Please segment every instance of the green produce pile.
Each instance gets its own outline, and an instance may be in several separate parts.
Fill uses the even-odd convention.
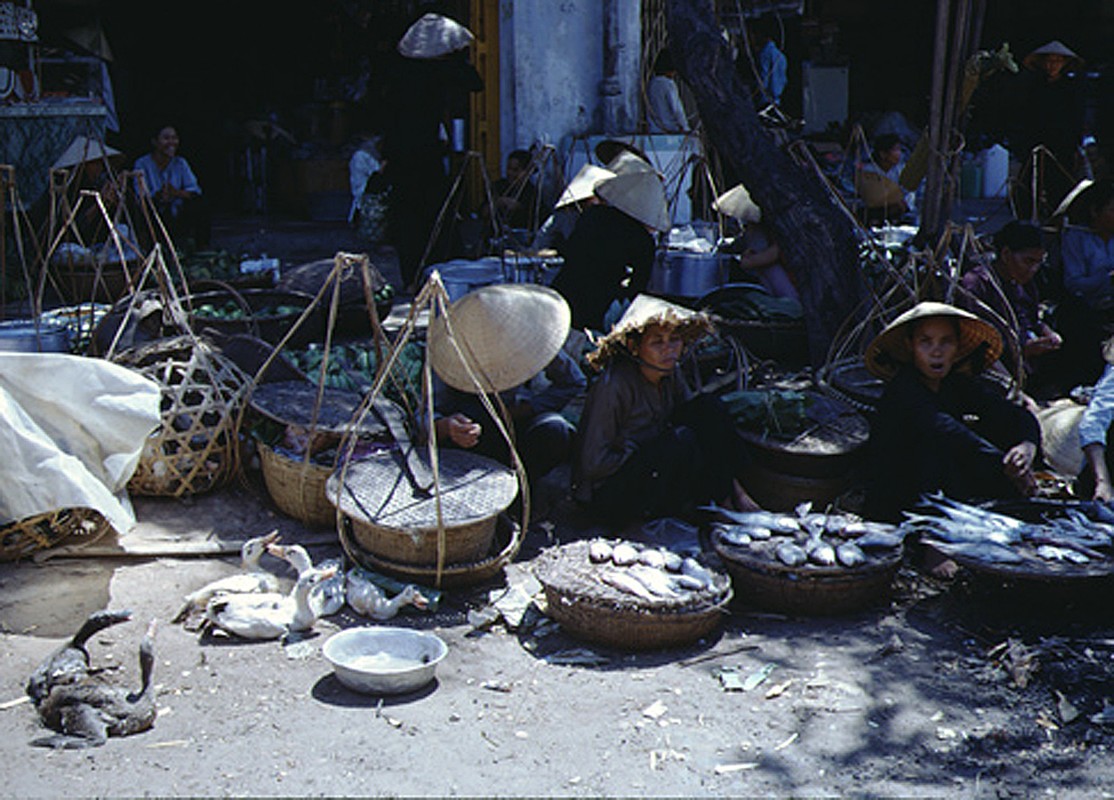
[[[776,389],[734,391],[720,396],[737,426],[743,429],[777,437],[791,437],[797,435],[809,425],[810,396],[801,391]]]
[[[231,281],[244,277],[240,269],[240,259],[236,256],[225,251],[203,250],[188,254],[179,252],[179,258],[184,272],[188,281],[216,280]]]
[[[378,370],[378,360],[373,346],[369,344],[336,344],[331,347],[324,380],[325,386],[364,393],[371,388]],[[404,408],[418,409],[421,397],[421,377],[424,361],[424,346],[409,341],[403,348],[392,369],[391,377],[384,384],[384,395]],[[287,351],[282,355],[316,383],[320,380],[325,351],[322,345],[312,342],[306,349]],[[384,349],[384,356],[389,357],[389,349]]]
[[[395,295],[395,288],[389,283],[384,283],[380,289],[373,291],[373,301],[377,307],[391,303]]]
[[[194,308],[194,315],[210,319],[229,320],[240,320],[284,317],[301,315],[305,309],[304,305],[281,304],[264,306],[248,311],[234,299],[230,299],[221,305],[210,303],[200,304]]]

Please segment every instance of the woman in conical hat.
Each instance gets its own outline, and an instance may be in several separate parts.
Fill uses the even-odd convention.
[[[579,446],[574,469],[575,496],[602,518],[616,526],[647,518],[682,514],[701,503],[713,501],[742,510],[757,507],[737,479],[747,460],[746,448],[721,402],[710,395],[693,395],[684,382],[679,365],[685,349],[711,329],[707,316],[648,295],[638,295],[618,322],[587,360],[602,372],[590,387],[581,418]]]
[[[925,494],[940,491],[959,500],[1011,497],[1031,494],[1035,487],[1032,468],[1040,439],[1039,426],[1034,416],[976,377],[1001,354],[1001,339],[994,326],[970,313],[945,303],[921,302],[895,319],[870,343],[864,356],[868,371],[888,382],[871,421],[867,511],[872,518],[896,520]]]
[[[553,211],[541,226],[532,244],[534,251],[554,250],[562,252],[566,241],[570,238],[581,215],[585,209],[600,202],[594,191],[597,184],[615,175],[609,170],[590,163],[585,163],[564,189],[554,206]]]

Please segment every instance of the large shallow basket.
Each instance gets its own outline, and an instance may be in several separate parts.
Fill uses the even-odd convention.
[[[233,477],[239,468],[238,449],[239,408],[251,380],[235,364],[216,353],[203,341],[191,335],[156,341],[132,350],[123,351],[113,358],[116,362],[132,368],[156,382],[161,388],[161,426],[146,440],[136,471],[128,485],[130,492],[143,495],[180,497],[216,489]]]
[[[299,459],[293,460],[277,452],[265,444],[259,442],[258,447],[264,481],[271,498],[283,513],[312,526],[334,526],[336,518],[336,510],[326,497],[325,485],[332,472],[332,468]]]
[[[251,334],[273,345],[277,345],[313,300],[312,296],[301,293],[276,289],[250,289],[236,290],[229,286],[225,288],[193,294],[188,299],[193,310],[190,316],[190,325],[196,332],[210,327],[226,335]],[[299,327],[288,344],[293,347],[302,346],[310,342],[324,340],[324,326],[319,309],[315,309]],[[221,306],[235,305],[242,315],[234,319],[203,315],[198,311],[204,305]],[[298,309],[277,314],[278,307]]]
[[[438,531],[435,498],[414,491],[407,478],[401,453],[395,450],[375,454],[333,475],[326,484],[326,496],[352,523],[352,536],[358,546],[375,556],[397,563],[424,566],[436,565],[438,561]],[[506,510],[517,494],[517,479],[510,469],[496,461],[460,450],[444,449],[439,453],[440,497],[445,536],[442,564],[469,563],[482,559],[488,554],[495,532],[497,516]],[[343,492],[340,486],[342,476],[345,482]]]
[[[589,641],[624,650],[649,650],[685,646],[713,633],[721,622],[732,596],[731,584],[727,575],[717,574],[711,587],[678,600],[665,600],[652,604],[600,582],[599,575],[603,567],[591,563],[588,554],[588,541],[578,541],[542,552],[534,566],[534,570],[545,591],[548,615],[572,635]]]
[[[736,596],[746,604],[783,613],[820,616],[836,615],[853,612],[880,602],[889,597],[894,577],[902,559],[901,549],[884,556],[872,557],[867,563],[853,568],[810,565],[790,567],[731,545],[721,539],[717,532],[713,531],[712,544],[732,578]]]
[[[64,508],[24,518],[0,527],[0,561],[6,562],[18,560],[63,544],[88,544],[97,540],[111,529],[109,522],[97,511],[87,508]]]
[[[475,585],[496,577],[517,554],[523,541],[521,526],[515,523],[504,513],[497,518],[495,533],[489,550],[481,558],[471,561],[445,564],[440,573],[440,581],[436,566],[418,565],[402,563],[370,553],[353,541],[351,520],[345,519],[341,527],[341,542],[350,558],[362,567],[387,574],[403,580],[433,586],[452,588]]]

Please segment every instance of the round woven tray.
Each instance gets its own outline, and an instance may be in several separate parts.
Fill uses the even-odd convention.
[[[295,461],[276,452],[261,441],[258,446],[264,481],[271,498],[282,512],[309,525],[325,527],[334,527],[336,519],[336,508],[329,501],[325,492],[325,485],[332,472],[330,467],[300,460]]]
[[[179,497],[215,489],[230,480],[239,469],[238,448],[239,407],[251,381],[235,364],[216,353],[202,340],[188,336],[160,340],[118,353],[113,360],[134,369],[161,386],[161,425],[145,442],[136,471],[127,486],[134,494]]]
[[[790,567],[722,541],[717,530],[713,531],[711,538],[714,550],[720,557],[732,578],[736,595],[745,603],[766,609],[785,613],[822,616],[842,614],[868,607],[889,597],[893,580],[902,559],[901,549],[884,556],[872,557],[864,564],[853,568],[810,565]]]
[[[317,387],[309,381],[276,381],[256,384],[250,400],[252,410],[280,424],[309,427],[317,397]],[[355,431],[354,417],[363,398],[359,393],[335,388],[326,388],[322,396],[315,427],[317,432],[338,433]],[[366,414],[359,428],[360,433],[381,434],[387,429],[371,414]]]
[[[497,519],[495,533],[489,550],[483,557],[470,562],[446,564],[441,571],[441,579],[438,583],[436,567],[407,564],[378,556],[363,549],[353,539],[350,520],[345,519],[341,527],[341,541],[347,554],[354,562],[368,569],[380,571],[401,579],[428,585],[450,588],[474,585],[496,577],[517,554],[523,541],[521,527],[503,513]]]
[[[436,503],[433,496],[415,492],[406,476],[401,453],[390,450],[350,464],[346,472],[334,474],[326,483],[326,497],[352,521],[352,535],[355,542],[368,553],[395,563],[432,567],[438,562],[438,532]],[[488,555],[495,532],[497,516],[507,509],[517,494],[517,479],[511,470],[498,462],[460,450],[444,449],[439,454],[441,512],[445,530],[443,564],[472,563]],[[344,491],[339,491],[342,474],[345,482]]]
[[[88,544],[97,540],[111,529],[111,525],[99,512],[88,508],[66,508],[27,517],[0,527],[0,561],[7,562],[18,560],[63,544]]]
[[[601,582],[599,576],[612,565],[594,565],[588,557],[588,541],[578,541],[542,552],[535,563],[534,570],[545,591],[548,615],[574,636],[615,648],[629,650],[648,650],[684,646],[710,634],[719,626],[732,596],[731,583],[727,575],[717,574],[713,586],[702,591],[689,593],[679,600],[664,599],[652,604]]]

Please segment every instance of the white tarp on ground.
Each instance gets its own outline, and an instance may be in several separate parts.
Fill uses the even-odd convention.
[[[119,533],[127,532],[136,522],[125,486],[134,472],[145,440],[160,423],[160,388],[155,382],[125,367],[98,359],[59,354],[0,353],[0,525],[62,508],[93,508],[102,513]]]

